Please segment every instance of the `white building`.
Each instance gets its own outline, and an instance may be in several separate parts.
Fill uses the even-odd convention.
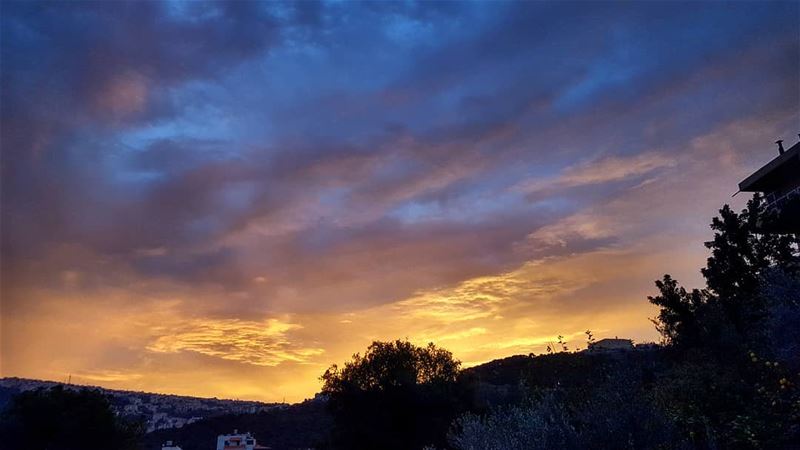
[[[257,444],[256,440],[251,433],[238,433],[238,430],[234,430],[234,434],[219,435],[217,439],[217,445],[216,450],[246,450],[267,449],[270,447],[264,447]]]
[[[162,450],[183,450],[178,446],[173,444],[173,441],[166,441],[166,443],[162,445]]]
[[[634,348],[632,341],[629,339],[609,338],[605,338],[607,339],[602,339],[590,345],[590,350],[595,351],[605,351],[628,350],[633,350]]]

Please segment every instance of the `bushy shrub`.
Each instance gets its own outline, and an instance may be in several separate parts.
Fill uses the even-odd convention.
[[[571,424],[563,401],[553,392],[545,394],[540,400],[522,405],[501,407],[484,416],[468,413],[456,420],[450,436],[450,444],[458,450],[509,450],[566,449],[577,448],[578,436]]]
[[[136,448],[138,437],[142,434],[143,428],[140,424],[126,422],[117,417],[111,409],[108,399],[100,392],[87,389],[76,390],[64,389],[61,385],[52,388],[29,391],[18,394],[0,417],[0,440],[2,448],[40,450],[105,450],[110,449],[123,450]]]
[[[705,244],[712,252],[702,273],[707,283],[706,288],[689,293],[668,276],[656,283],[661,293],[649,300],[661,308],[656,324],[675,357],[675,365],[661,377],[653,390],[662,408],[699,448],[795,448],[800,438],[800,400],[797,389],[800,360],[800,333],[797,326],[800,316],[800,240],[797,235],[771,233],[764,227],[767,222],[760,197],[755,196],[739,215],[726,205],[713,221],[714,238]]]
[[[399,340],[392,342],[375,342],[369,346],[363,356],[357,354],[342,367],[333,364],[322,377],[324,384],[322,392],[329,397],[328,405],[335,423],[331,444],[338,448],[357,449],[383,449],[414,450],[428,444],[442,445],[450,423],[462,411],[460,386],[456,382],[460,362],[454,359],[451,353],[432,344],[421,347]]]
[[[592,448],[615,449],[680,449],[688,447],[688,442],[680,436],[678,430],[661,410],[644,388],[639,378],[621,371],[601,382],[584,388],[569,387],[539,391],[523,404],[497,408],[483,416],[472,413],[465,414],[455,422],[450,435],[450,444],[460,450],[485,449],[507,450],[526,449],[579,449]]]
[[[800,370],[800,320],[800,277],[790,275],[780,270],[773,270],[764,274],[762,278],[762,294],[770,305],[764,327],[765,337],[765,347],[774,353],[775,360],[786,366],[789,371],[796,373]]]

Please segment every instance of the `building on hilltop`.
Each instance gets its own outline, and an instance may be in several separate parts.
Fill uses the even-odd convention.
[[[800,233],[800,142],[796,143],[787,150],[784,149],[782,140],[777,140],[779,155],[737,185],[740,192],[758,192],[763,194],[766,202],[766,210],[772,217],[764,223],[765,231],[769,231],[781,233]]]
[[[591,344],[589,350],[594,351],[610,351],[629,350],[633,350],[634,348],[632,340],[628,339],[610,338],[605,338]]]

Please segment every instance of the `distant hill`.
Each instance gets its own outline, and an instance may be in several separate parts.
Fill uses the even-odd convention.
[[[663,348],[653,345],[642,345],[628,351],[598,351],[564,352],[540,355],[517,355],[490,361],[486,363],[464,369],[460,374],[461,382],[473,387],[473,406],[479,409],[517,402],[522,399],[531,388],[586,387],[622,376],[634,376],[646,380],[652,378],[669,363]]]
[[[103,392],[110,396],[114,408],[122,416],[146,421],[149,432],[143,437],[142,450],[158,450],[163,442],[171,440],[179,444],[183,450],[214,450],[217,435],[232,432],[236,429],[253,433],[260,444],[268,446],[273,450],[293,450],[324,447],[333,428],[333,419],[327,410],[324,396],[293,405],[203,398],[125,391],[89,387]],[[547,355],[518,355],[495,360],[462,370],[459,380],[473,392],[472,409],[479,411],[521,400],[532,387],[550,388],[559,386],[574,388],[586,387],[620,377],[631,376],[645,380],[652,377],[669,364],[664,348],[643,346],[629,351],[558,353]],[[0,379],[0,409],[16,393],[26,390],[53,386],[62,383],[14,378]],[[87,386],[67,385],[77,390]]]
[[[463,370],[460,376],[460,382],[469,387],[474,395],[472,406],[478,411],[504,404],[514,403],[522,399],[527,392],[521,384],[546,388],[558,386],[569,387],[586,386],[621,375],[650,378],[666,364],[662,348],[642,346],[630,351],[622,351],[563,353],[536,356],[518,355],[495,360]],[[254,414],[235,414],[219,416],[196,422],[179,429],[159,430],[145,436],[143,450],[158,449],[160,444],[168,440],[176,441],[184,450],[213,450],[216,436],[236,430],[253,432],[259,444],[268,446],[273,450],[294,450],[312,448],[324,448],[333,427],[333,419],[327,410],[324,398],[319,397],[299,404],[282,406]]]
[[[252,432],[259,445],[267,446],[272,450],[294,450],[314,448],[325,444],[333,427],[333,419],[326,409],[326,401],[319,397],[298,404],[284,405],[254,414],[235,414],[213,417],[187,425],[179,429],[159,430],[148,434],[144,437],[142,450],[159,450],[162,443],[168,440],[174,441],[184,450],[215,450],[217,435],[231,433],[237,428],[240,432]]]
[[[71,389],[87,388],[99,391],[109,396],[112,406],[116,413],[125,418],[145,422],[148,432],[163,429],[178,428],[206,418],[229,414],[253,414],[275,408],[281,404],[211,398],[205,398],[151,393],[108,389],[95,386],[74,385],[48,381],[17,378],[1,378],[0,383],[0,410],[4,409],[6,405],[14,395],[24,391],[61,385]]]

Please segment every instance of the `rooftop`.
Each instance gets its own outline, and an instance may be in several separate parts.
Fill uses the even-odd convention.
[[[744,180],[739,183],[739,190],[745,192],[768,192],[780,187],[781,180],[787,179],[800,173],[800,141],[788,149],[782,152],[776,157]]]

